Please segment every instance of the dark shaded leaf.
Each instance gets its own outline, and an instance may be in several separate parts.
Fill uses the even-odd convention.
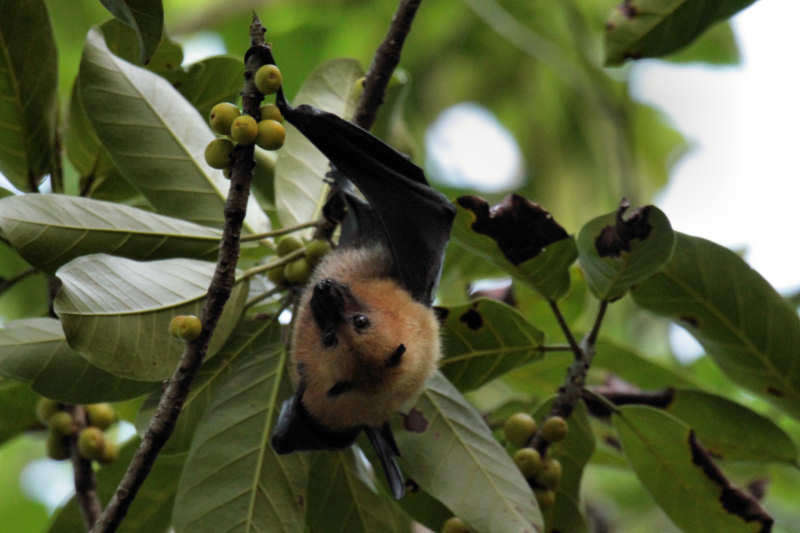
[[[120,21],[135,30],[138,38],[141,63],[147,64],[158,46],[162,38],[164,19],[162,0],[101,0],[102,4]]]
[[[26,430],[41,426],[35,414],[35,409],[39,396],[26,384],[18,381],[0,378],[0,445]]]

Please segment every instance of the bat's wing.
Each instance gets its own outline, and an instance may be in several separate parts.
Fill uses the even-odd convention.
[[[405,479],[395,459],[400,455],[389,423],[387,422],[380,429],[367,427],[365,432],[377,454],[380,460],[392,493],[396,499],[401,499],[405,494]]]
[[[369,204],[358,203],[356,198],[348,194],[348,205],[356,214],[348,223],[361,226],[356,231],[343,227],[344,245],[349,238],[364,237],[365,232],[372,232],[384,242],[394,259],[393,274],[415,299],[427,305],[431,304],[440,273],[444,253],[455,214],[455,208],[444,196],[429,186],[421,169],[406,157],[363,129],[348,122],[333,114],[305,105],[292,109],[280,96],[278,102],[285,119],[299,130],[327,157],[334,166],[360,189]]]

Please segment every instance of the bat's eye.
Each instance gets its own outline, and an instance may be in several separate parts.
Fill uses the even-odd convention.
[[[400,344],[395,351],[389,358],[386,363],[386,366],[390,368],[398,366],[402,362],[402,357],[406,350],[406,347],[402,344]]]
[[[338,382],[327,391],[327,396],[332,397],[338,396],[346,392],[347,392],[353,388],[352,382],[340,381],[342,382]]]
[[[363,330],[369,327],[370,322],[367,316],[362,314],[355,314],[352,319],[354,327],[358,330]]]

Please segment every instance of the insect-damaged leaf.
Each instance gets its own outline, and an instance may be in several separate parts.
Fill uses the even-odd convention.
[[[507,453],[496,440],[480,415],[441,373],[436,373],[429,381],[415,409],[421,413],[428,425],[423,432],[399,431],[397,437],[403,471],[427,492],[440,501],[475,530],[488,533],[531,533],[544,530],[542,518],[530,488]]]
[[[606,24],[606,56],[605,61],[607,65],[617,65],[628,59],[662,56],[679,49],[692,41],[714,23],[728,18],[738,11],[751,4],[756,0],[717,0],[712,2],[692,0],[623,0],[613,11]]]
[[[52,272],[62,265],[77,257],[94,253],[107,253],[139,260],[175,257],[189,257],[211,260],[216,258],[221,234],[219,230],[156,214],[120,204],[64,195],[30,195],[11,196],[0,200],[0,231],[5,237],[29,263],[45,271]]]
[[[613,418],[625,454],[637,476],[658,504],[681,530],[688,533],[703,533],[711,531],[766,533],[771,529],[772,520],[752,497],[733,487],[712,462],[710,457],[689,426],[660,410],[643,406],[623,406]]]
[[[60,322],[51,318],[31,318],[10,322],[0,329],[0,375],[26,382],[39,394],[61,401],[81,404],[120,400],[139,396],[156,387],[156,384],[119,378],[92,365],[68,346]]]
[[[599,299],[612,300],[620,298],[633,285],[642,281],[655,273],[669,261],[673,251],[675,239],[674,233],[666,216],[655,206],[645,206],[636,210],[625,218],[624,214],[630,204],[624,199],[617,211],[591,220],[581,229],[577,241],[579,260],[584,271],[590,289]]]
[[[141,63],[147,64],[158,46],[162,38],[164,19],[162,0],[101,0],[102,4],[120,21],[134,30],[138,39],[140,58]]]
[[[63,283],[54,301],[54,309],[61,319],[68,343],[95,365],[118,376],[147,381],[163,379],[171,374],[184,349],[185,343],[171,336],[168,331],[169,321],[176,315],[200,315],[215,267],[213,263],[187,259],[176,259],[142,262],[101,254],[78,257],[59,269],[55,275]],[[222,346],[238,321],[248,290],[248,280],[240,280],[234,287],[209,344],[207,357],[212,357]]]
[[[446,315],[442,328],[442,341],[447,354],[440,364],[441,370],[459,390],[466,391],[474,389],[515,368],[542,356],[540,348],[544,335],[512,307],[491,299],[480,299],[471,303],[456,307],[436,309],[440,317]]]
[[[52,169],[56,157],[55,138],[58,109],[57,94],[57,66],[56,47],[47,9],[43,0],[0,0],[0,98],[0,171],[9,181],[21,190],[33,190]]]
[[[120,59],[110,52],[99,29],[93,28],[88,35],[81,62],[79,86],[81,99],[99,139],[108,150],[117,169],[139,190],[158,212],[209,226],[222,227],[224,220],[224,205],[229,185],[220,171],[209,168],[204,159],[205,148],[214,137],[204,118],[162,77]],[[251,232],[262,232],[268,229],[268,219],[252,197],[248,204],[244,227]]]
[[[288,533],[304,531],[308,458],[305,454],[276,455],[269,441],[269,435],[282,401],[292,393],[285,371],[286,355],[281,339],[280,323],[274,321],[258,338],[258,345],[237,357],[213,388],[206,412],[198,425],[186,465],[180,480],[173,516],[173,524],[177,533],[191,532],[196,533],[278,531]]]
[[[800,366],[796,350],[800,343],[800,319],[795,311],[765,280],[734,252],[705,239],[677,234],[676,248],[671,261],[658,273],[635,288],[632,293],[636,303],[649,310],[671,318],[684,327],[702,344],[706,352],[728,376],[739,384],[771,401],[795,417],[800,419]]]
[[[569,267],[577,256],[574,239],[541,207],[516,194],[512,194],[491,209],[486,201],[476,196],[464,196],[457,199],[458,212],[453,227],[453,237],[462,246],[473,252],[486,258],[514,276],[526,282],[548,299],[555,300],[565,295],[569,287]]]

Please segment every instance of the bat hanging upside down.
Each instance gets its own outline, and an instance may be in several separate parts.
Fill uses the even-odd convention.
[[[276,100],[286,120],[303,133],[330,161],[348,212],[342,223],[339,246],[318,265],[300,300],[291,342],[290,374],[297,388],[294,396],[284,402],[272,436],[272,445],[279,454],[302,450],[347,448],[363,429],[378,454],[394,497],[401,498],[406,484],[395,459],[399,454],[388,420],[395,413],[411,407],[436,367],[440,356],[439,325],[431,306],[455,212],[452,203],[429,186],[420,167],[366,131],[330,113],[307,106],[289,107],[280,91]],[[366,202],[341,186],[348,180],[358,186]]]

